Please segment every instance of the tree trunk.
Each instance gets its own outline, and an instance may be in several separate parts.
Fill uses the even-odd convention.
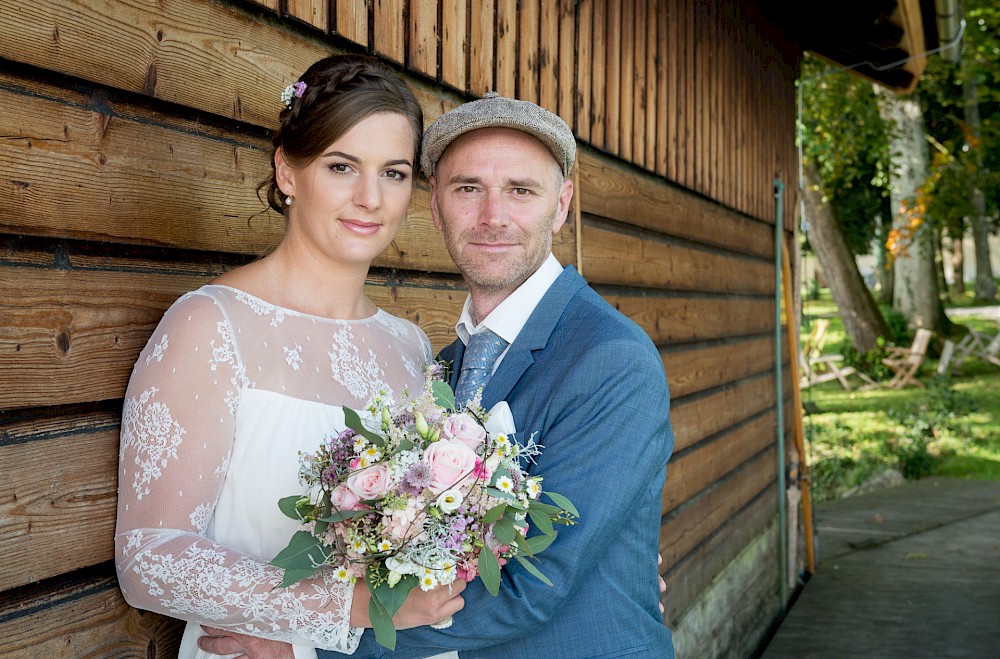
[[[970,193],[974,209],[971,223],[976,262],[975,299],[979,302],[992,302],[996,300],[997,289],[992,270],[988,240],[989,234],[989,221],[986,215],[984,193],[977,183],[982,173],[982,155],[981,126],[978,103],[978,97],[974,77],[971,73],[967,73],[963,88],[965,121],[969,131],[971,144],[968,145],[972,151],[975,159],[977,176],[972,177]],[[966,54],[965,63],[971,63],[970,57]]]
[[[964,252],[963,237],[961,233],[951,236],[951,264],[953,275],[952,291],[957,298],[961,298],[965,293],[964,270],[965,266],[964,261]]]
[[[865,284],[855,260],[848,247],[830,207],[823,199],[819,185],[820,181],[814,164],[810,163],[804,169],[804,199],[809,229],[809,239],[825,275],[848,337],[857,350],[864,353],[876,348],[879,336],[889,340],[892,336],[887,324]]]
[[[875,91],[880,113],[888,124],[895,127],[890,139],[890,148],[894,156],[891,174],[891,205],[895,213],[892,225],[906,246],[896,254],[894,260],[895,279],[893,304],[908,320],[911,327],[926,327],[939,334],[950,335],[951,323],[944,312],[934,264],[933,232],[927,218],[916,217],[904,211],[907,206],[913,207],[921,185],[927,181],[929,157],[923,117],[916,94],[900,97],[876,85]]]

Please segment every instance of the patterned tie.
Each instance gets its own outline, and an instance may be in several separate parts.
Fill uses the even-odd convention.
[[[485,329],[480,332],[472,335],[464,354],[460,375],[456,390],[456,405],[461,410],[489,380],[496,360],[509,343],[490,330]]]

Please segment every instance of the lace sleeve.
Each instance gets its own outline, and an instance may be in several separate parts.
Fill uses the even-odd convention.
[[[233,329],[214,300],[204,295],[190,294],[180,299],[166,314],[137,361],[125,397],[121,429],[118,513],[116,535],[116,566],[122,592],[130,605],[190,621],[199,621],[241,633],[350,653],[356,648],[361,630],[349,628],[353,586],[336,581],[329,569],[288,589],[278,589],[282,572],[263,561],[210,540],[213,514],[226,475],[233,445],[235,413],[248,380],[234,342]]]

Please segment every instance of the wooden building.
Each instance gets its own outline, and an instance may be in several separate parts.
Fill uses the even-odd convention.
[[[775,233],[792,246],[796,221],[795,81],[802,52],[809,47],[844,65],[866,59],[864,74],[903,91],[919,76],[920,60],[895,64],[937,42],[932,2],[851,2],[818,22],[797,16],[796,3],[716,0],[0,0],[0,556],[0,654],[19,657],[172,656],[180,635],[177,621],[129,608],[118,593],[113,561],[118,435],[123,394],[133,362],[163,312],[180,294],[265,251],[279,239],[282,221],[259,204],[254,188],[268,171],[268,135],[280,108],[279,95],[310,63],[331,52],[370,52],[396,67],[417,93],[429,122],[450,107],[490,90],[538,102],[563,116],[579,137],[576,220],[563,229],[554,247],[562,263],[575,263],[603,296],[642,325],[660,348],[671,388],[676,447],[663,497],[662,543],[666,615],[681,657],[747,656],[782,609],[778,425],[791,430],[790,418],[779,419],[776,383],[782,368],[786,409],[792,400],[786,350],[775,358]],[[369,294],[380,306],[421,324],[437,349],[447,343],[466,292],[430,220],[426,185],[419,185],[404,229],[370,274]]]

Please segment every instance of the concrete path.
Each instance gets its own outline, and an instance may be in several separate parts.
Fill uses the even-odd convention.
[[[805,658],[923,658],[964,657],[980,659],[1000,659],[1000,482],[931,478],[855,497],[827,502],[816,507],[819,564],[816,572],[803,589],[763,654],[764,659]]]

